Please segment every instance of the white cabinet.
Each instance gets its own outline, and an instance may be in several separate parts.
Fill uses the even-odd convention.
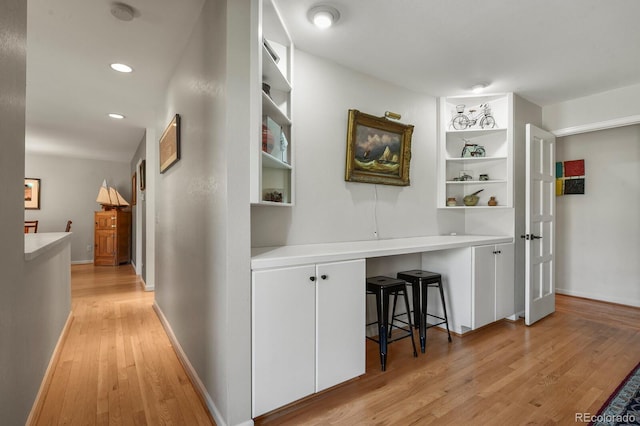
[[[255,417],[304,397],[360,375],[365,372],[365,260],[359,260],[253,271],[252,279],[252,412]]]
[[[290,36],[273,0],[259,0],[258,5],[259,14],[258,36],[256,40],[259,44],[257,57],[253,59],[256,64],[254,68],[260,79],[260,88],[253,95],[255,104],[260,105],[260,114],[256,116],[256,126],[260,126],[260,132],[251,149],[251,203],[259,205],[292,206],[294,202],[294,180],[293,175],[294,143],[292,136],[291,104],[293,45]]]
[[[478,246],[472,248],[472,269],[473,273],[472,280],[472,329],[476,329],[485,325],[514,314],[514,243],[496,245]]]
[[[460,335],[514,314],[514,243],[503,243],[495,245],[486,245],[422,253],[422,269],[440,272],[443,278],[450,329]],[[429,296],[429,311],[441,316],[443,312],[439,298],[435,292]]]
[[[506,94],[450,97],[440,98],[440,120],[438,144],[438,195],[437,204],[438,208],[455,209],[468,209],[495,208],[488,205],[489,197],[495,197],[499,207],[513,207],[513,175],[512,170],[513,158],[513,94]],[[463,197],[479,190],[483,190],[478,195],[480,199],[475,207],[464,206]],[[487,112],[495,121],[491,124],[481,128],[483,105],[489,106]],[[474,125],[472,119],[463,130],[460,125],[454,126],[454,121],[463,114],[470,119],[477,117]],[[463,153],[466,144],[479,146],[483,148],[472,154],[470,149]],[[446,201],[455,197],[456,205],[450,207]],[[470,176],[471,180],[459,180],[464,175]],[[489,180],[481,180],[481,175],[486,175]]]

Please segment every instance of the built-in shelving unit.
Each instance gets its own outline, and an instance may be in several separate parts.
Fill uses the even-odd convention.
[[[512,94],[447,97],[440,99],[440,116],[437,205],[439,208],[452,209],[511,208],[513,204],[512,160],[513,150]],[[454,118],[459,115],[458,110],[464,104],[464,113],[471,121],[466,129],[456,129],[453,124]],[[480,127],[482,105],[488,105],[495,122],[494,126]],[[484,148],[482,156],[463,156],[464,144],[476,144]],[[484,190],[478,194],[480,198],[476,206],[464,206],[463,197],[481,189]],[[498,202],[498,206],[488,206],[489,197],[495,197]],[[456,198],[456,206],[447,206],[448,198]],[[458,180],[464,175],[470,176],[471,180]],[[481,180],[481,175],[487,175],[487,180]],[[474,124],[473,117],[478,117]]]
[[[257,70],[261,78],[262,93],[256,98],[260,100],[260,123],[255,123],[260,126],[259,138],[252,147],[251,203],[255,205],[290,206],[294,204],[294,142],[292,138],[291,104],[293,45],[290,36],[278,10],[274,0],[260,0],[259,17],[261,32],[258,38],[259,54]]]

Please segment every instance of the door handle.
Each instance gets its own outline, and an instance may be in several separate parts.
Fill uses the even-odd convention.
[[[520,238],[522,238],[526,240],[542,239],[542,236],[538,236],[533,234],[524,234],[526,235],[521,235]]]

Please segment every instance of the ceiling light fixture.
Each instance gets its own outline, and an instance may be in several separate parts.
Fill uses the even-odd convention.
[[[485,83],[479,83],[472,86],[471,89],[474,94],[478,94],[482,92],[488,85]]]
[[[108,116],[114,119],[124,119],[125,117],[124,115],[117,113],[109,113]]]
[[[338,21],[340,17],[339,11],[335,8],[331,6],[325,5],[316,5],[309,10],[308,15],[309,20],[317,27],[321,29],[325,29],[330,27]]]
[[[133,68],[125,64],[119,63],[113,63],[109,66],[114,70],[123,73],[131,73],[133,70]]]
[[[136,14],[135,8],[123,3],[116,2],[111,4],[111,13],[116,19],[127,22],[132,21]]]

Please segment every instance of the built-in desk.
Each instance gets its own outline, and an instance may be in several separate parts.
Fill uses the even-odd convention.
[[[451,330],[460,334],[498,319],[496,315],[513,307],[513,238],[506,236],[447,235],[409,238],[256,248],[252,248],[252,412],[255,417],[365,373],[365,284],[367,259],[419,254],[419,267],[442,273]],[[505,265],[511,264],[511,278],[506,267],[504,273],[496,260],[500,255]],[[429,312],[440,313],[440,306],[429,303]],[[505,278],[498,285],[497,275]]]
[[[321,262],[330,262],[417,253],[485,245],[490,245],[513,242],[512,237],[504,236],[457,235],[445,235],[441,236],[433,236],[406,238],[332,243],[253,248],[252,252],[251,269],[256,270],[316,263]]]

